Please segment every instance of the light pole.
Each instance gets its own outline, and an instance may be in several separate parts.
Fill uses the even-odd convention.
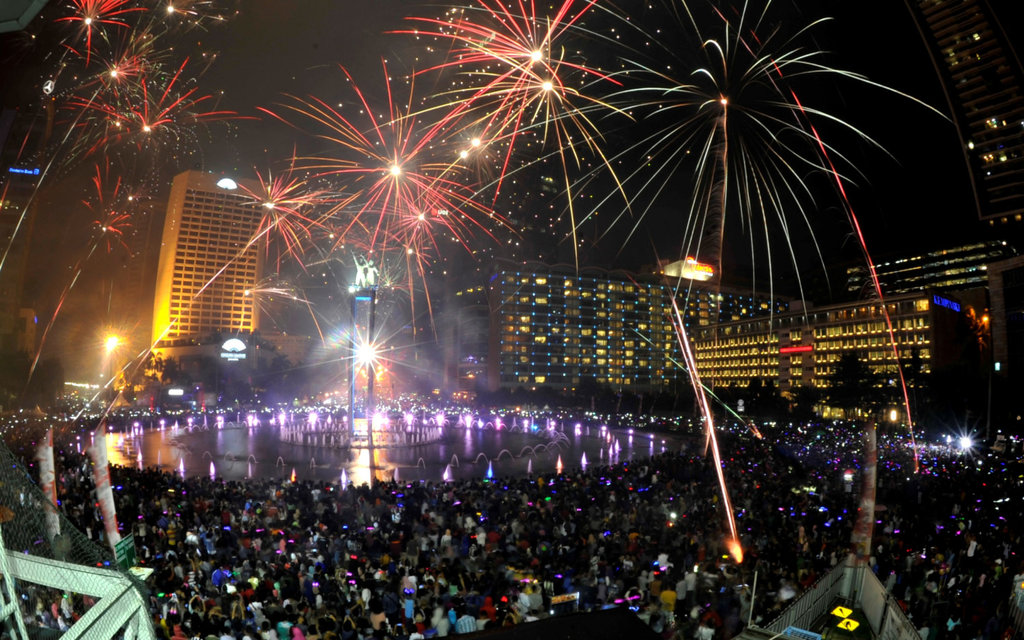
[[[116,379],[118,371],[118,367],[115,358],[116,352],[121,344],[121,338],[115,334],[109,334],[104,341],[105,351],[105,358],[108,364],[110,372],[110,376],[108,380],[112,390],[116,391]]]

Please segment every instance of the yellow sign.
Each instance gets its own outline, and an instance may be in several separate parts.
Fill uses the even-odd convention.
[[[837,606],[831,613],[841,618],[848,618],[853,612],[851,609],[841,606]]]
[[[837,623],[837,627],[844,629],[848,631],[852,631],[856,629],[859,625],[857,621],[852,619],[846,618]]]

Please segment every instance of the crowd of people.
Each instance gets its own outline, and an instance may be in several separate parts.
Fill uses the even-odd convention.
[[[730,553],[724,504],[713,464],[698,436],[684,449],[618,464],[543,476],[448,482],[383,482],[355,487],[323,482],[258,479],[230,482],[204,477],[187,478],[159,469],[112,468],[117,512],[124,533],[134,533],[140,565],[153,569],[149,596],[158,636],[170,640],[406,639],[469,633],[528,622],[567,610],[627,606],[663,637],[728,640],[750,621],[765,623],[847,556],[859,498],[857,429],[850,425],[764,434],[766,438],[726,437],[723,463],[743,554]],[[1011,630],[1011,597],[1024,572],[1020,535],[1024,494],[1017,464],[946,450],[926,451],[917,470],[904,441],[883,442],[878,481],[878,510],[870,562],[880,581],[896,596],[924,638],[995,638]],[[87,460],[65,452],[57,475],[65,513],[81,531],[101,542],[102,530]],[[41,589],[25,609],[30,624],[60,628],[73,623],[78,603]]]

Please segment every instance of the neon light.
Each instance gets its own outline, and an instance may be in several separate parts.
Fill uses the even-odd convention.
[[[938,295],[933,295],[933,302],[938,306],[950,309],[957,312],[961,312],[961,305],[956,302]]]
[[[36,175],[40,175],[40,168],[31,168],[33,169],[14,167],[9,167],[8,172],[13,174]]]
[[[781,354],[798,353],[802,353],[809,352],[813,351],[813,345],[795,345],[797,346],[780,347],[779,352]]]
[[[710,279],[714,276],[714,267],[709,264],[698,262],[694,257],[686,257],[681,274],[683,278],[686,278],[691,280],[706,281]]]

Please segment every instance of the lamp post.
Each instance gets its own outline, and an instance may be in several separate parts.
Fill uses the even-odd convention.
[[[110,376],[108,380],[112,390],[116,391],[116,379],[118,368],[115,358],[115,354],[121,344],[121,338],[117,335],[113,334],[109,334],[104,341],[105,351],[105,358],[108,364]]]

